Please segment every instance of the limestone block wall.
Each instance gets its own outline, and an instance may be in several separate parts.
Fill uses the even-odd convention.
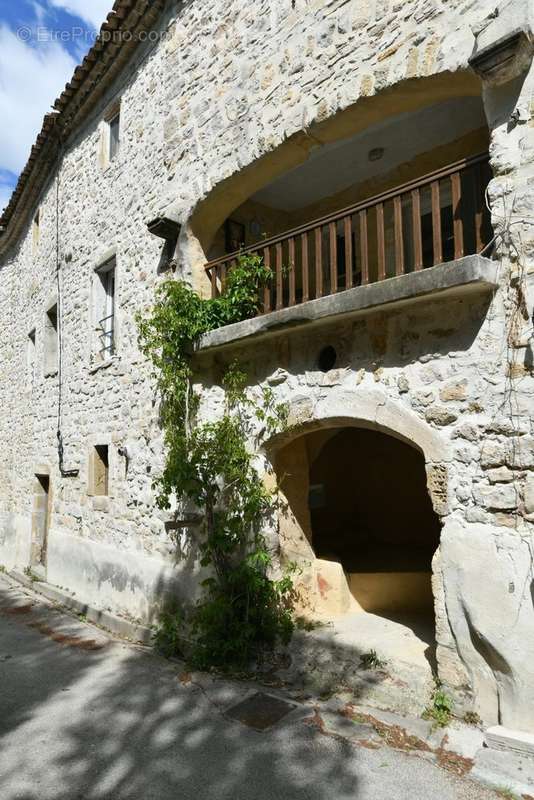
[[[49,579],[83,595],[84,599],[147,620],[166,589],[193,600],[197,591],[195,555],[184,536],[176,543],[154,503],[152,481],[163,461],[162,443],[150,370],[137,349],[136,312],[150,305],[164,263],[163,244],[147,233],[146,222],[166,210],[183,224],[177,251],[179,272],[204,290],[203,262],[214,235],[229,212],[268,181],[306,159],[312,147],[350,135],[377,120],[453,96],[484,96],[491,136],[491,159],[495,177],[489,190],[503,285],[493,298],[470,297],[290,334],[263,348],[236,352],[249,362],[252,382],[272,384],[278,397],[289,401],[299,424],[363,415],[386,430],[409,429],[427,456],[429,488],[444,525],[443,544],[435,559],[435,589],[440,668],[450,686],[465,684],[478,691],[481,712],[489,722],[500,715],[519,727],[532,727],[522,711],[532,699],[534,680],[520,641],[534,614],[530,598],[534,452],[531,421],[534,386],[530,337],[533,304],[532,175],[532,75],[505,86],[484,89],[466,64],[475,42],[471,29],[493,10],[495,0],[295,0],[263,0],[247,5],[238,0],[191,1],[170,8],[161,21],[161,41],[140,49],[119,80],[65,149],[41,196],[39,244],[34,244],[30,222],[15,247],[0,257],[0,563],[23,568],[30,560],[32,493],[35,473],[50,475],[51,507],[47,568]],[[114,359],[97,369],[92,356],[92,287],[95,269],[114,254],[117,265],[118,350]],[[508,643],[503,643],[484,608],[489,600],[472,590],[482,570],[496,574],[491,605],[506,597],[515,616]],[[45,313],[60,298],[61,370],[45,377],[43,348]],[[89,451],[96,443],[110,446],[110,496],[88,496]],[[120,96],[122,125],[120,153],[108,167],[101,160],[102,117]],[[220,389],[206,389],[213,365],[207,361],[198,373],[206,419],[219,412]],[[322,343],[334,343],[339,355],[338,368],[324,375],[315,366]],[[483,541],[485,557],[459,575],[458,566],[477,536]],[[76,477],[62,477],[58,468],[57,429],[62,430],[64,469],[80,471]],[[36,329],[35,371],[28,366],[28,334]]]
[[[181,46],[186,40],[195,54],[193,63],[199,75],[203,65],[184,19],[178,21],[174,36],[182,90],[179,113],[174,111],[169,118],[169,151],[182,158],[186,180],[181,182],[173,207],[185,223],[190,215],[183,210],[196,209],[182,236],[182,264],[188,269],[201,267],[217,229],[231,211],[279,174],[305,161],[313,147],[351,135],[388,116],[418,108],[451,97],[480,95],[480,82],[465,68],[475,40],[470,29],[494,9],[491,3],[416,1],[399,3],[379,0],[375,2],[298,0],[294,4],[280,0],[276,3],[260,2],[246,9],[238,2],[211,5],[201,22],[214,20],[213,38],[207,51],[215,77],[209,97],[202,93],[202,103],[190,103],[187,94],[191,48]],[[198,144],[198,162],[191,166],[179,132],[182,124]],[[201,273],[196,273],[199,287],[204,286]]]
[[[36,462],[51,470],[53,497],[50,544],[56,536],[80,537],[163,560],[173,557],[174,547],[153,504],[152,477],[162,460],[149,373],[137,350],[135,312],[150,303],[162,260],[162,244],[148,234],[144,224],[171,204],[183,222],[216,185],[273,150],[293,134],[403,80],[454,70],[465,63],[474,42],[468,27],[488,9],[465,2],[443,4],[420,0],[402,4],[402,13],[394,3],[328,2],[261,2],[251,7],[215,0],[208,4],[191,2],[171,8],[161,22],[161,41],[140,51],[76,137],[65,144],[64,154],[41,197],[39,246],[34,249],[31,225],[13,250],[2,255],[0,351],[2,355],[1,405],[2,487],[0,493],[5,563],[24,563],[28,549],[31,489]],[[103,370],[91,371],[91,286],[94,268],[114,253],[117,260],[117,312],[120,329],[117,358]],[[61,399],[58,376],[43,377],[44,313],[61,294],[60,322],[62,341]],[[89,446],[110,442],[111,495],[106,502],[87,498]],[[101,159],[102,122],[106,109],[121,97],[121,151],[107,168]],[[204,255],[185,224],[178,254],[184,275],[200,266]],[[60,479],[57,467],[57,430],[60,399],[65,468],[81,470],[78,478]],[[28,333],[36,328],[35,378],[29,382],[26,363]],[[132,454],[128,466],[118,454],[120,444]],[[116,591],[114,602],[121,603],[122,590]],[[134,613],[146,612],[145,600]]]
[[[456,694],[459,709],[474,707],[487,723],[505,720],[514,727],[530,729],[527,701],[533,686],[528,648],[521,643],[534,616],[530,594],[532,579],[532,526],[521,503],[530,483],[529,465],[534,455],[530,415],[533,387],[531,376],[523,376],[522,387],[514,386],[518,413],[510,416],[506,407],[507,352],[498,346],[506,329],[503,298],[500,293],[436,300],[347,322],[299,331],[262,343],[234,348],[223,354],[202,357],[199,383],[226,359],[237,358],[248,367],[252,392],[257,385],[271,386],[277,401],[289,403],[291,434],[264,446],[264,469],[286,472],[288,508],[281,517],[273,548],[281,547],[282,560],[296,560],[302,571],[299,579],[304,596],[323,612],[321,586],[316,583],[317,567],[309,542],[301,488],[293,485],[301,473],[302,433],[351,425],[370,427],[408,441],[425,455],[428,492],[442,523],[442,543],[433,560],[433,578],[440,677]],[[339,357],[335,369],[323,374],[316,364],[324,346],[334,346]],[[205,419],[220,412],[220,389],[203,392]],[[506,665],[506,686],[501,684],[502,665]],[[281,447],[285,458],[280,465],[276,455]],[[519,614],[521,633],[513,627]],[[490,611],[498,606],[502,597],[498,616]]]

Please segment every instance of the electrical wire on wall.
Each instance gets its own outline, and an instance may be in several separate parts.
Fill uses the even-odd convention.
[[[61,275],[60,228],[59,216],[60,212],[60,169],[63,158],[63,145],[60,134],[58,134],[58,154],[56,172],[56,272],[57,294],[58,360],[58,400],[57,423],[57,446],[59,469],[62,477],[77,477],[80,469],[66,469],[64,461],[64,445],[62,429],[63,389],[63,341]]]

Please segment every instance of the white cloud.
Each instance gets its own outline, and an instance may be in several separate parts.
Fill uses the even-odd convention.
[[[75,16],[91,24],[95,29],[99,29],[106,18],[108,13],[112,10],[113,4],[113,0],[50,0],[50,5],[62,9]]]
[[[14,187],[13,187],[6,183],[2,183],[0,180],[0,216],[4,209],[8,204]]]
[[[42,24],[47,16],[47,10],[36,0],[32,0],[32,4],[34,11],[36,20],[38,24]]]
[[[0,121],[0,168],[16,173],[20,172],[27,160],[31,148],[41,127],[44,114],[51,109],[51,105],[73,73],[76,63],[66,50],[57,43],[47,43],[37,49],[19,40],[13,32],[5,26],[0,26]]]
[[[41,0],[30,0],[34,15],[26,28],[21,29],[24,34],[31,32],[33,43],[25,42],[4,24],[0,23],[0,210],[8,203],[13,181],[5,179],[6,172],[18,174],[26,163],[32,146],[41,127],[44,114],[51,110],[52,105],[70,79],[77,64],[75,58],[78,48],[80,60],[87,48],[85,41],[76,49],[76,42],[71,43],[70,52],[58,41],[36,41],[36,25],[44,25],[52,7],[66,11],[87,23],[90,27],[98,30],[113,6],[113,0],[47,0],[47,5]]]

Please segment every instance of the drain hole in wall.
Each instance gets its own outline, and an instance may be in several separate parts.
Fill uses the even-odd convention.
[[[335,349],[331,346],[326,346],[320,351],[318,361],[318,366],[321,371],[326,372],[334,368],[337,360],[337,354]]]

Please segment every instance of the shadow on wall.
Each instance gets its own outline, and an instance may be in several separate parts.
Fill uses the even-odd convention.
[[[450,518],[444,527],[442,536],[441,557],[444,580],[446,613],[460,657],[468,672],[477,711],[487,724],[500,724],[512,729],[533,732],[532,712],[534,693],[534,641],[532,635],[534,616],[531,591],[532,581],[532,537],[520,536],[514,531],[483,524],[462,525],[459,521]]]
[[[149,611],[149,618],[151,623],[156,622],[164,614],[173,613],[183,607],[192,607],[204,596],[205,592],[202,582],[209,574],[209,569],[200,565],[202,556],[198,539],[198,522],[182,526],[177,516],[177,522],[167,525],[167,533],[171,537],[174,547],[172,555],[172,562],[174,569],[161,572],[157,579],[153,594],[154,599]]]
[[[47,580],[54,585],[75,590],[78,599],[95,607],[121,613],[144,624],[153,622],[157,617],[161,608],[166,606],[174,596],[183,601],[196,599],[195,591],[202,576],[197,548],[193,541],[185,543],[180,536],[177,541],[165,541],[166,551],[149,554],[136,550],[120,549],[107,543],[85,539],[66,533],[60,528],[51,528],[49,542]]]
[[[239,358],[249,377],[249,385],[253,386],[270,378],[281,369],[296,377],[306,377],[308,385],[331,386],[341,382],[341,370],[365,371],[370,375],[376,373],[377,368],[404,368],[425,358],[438,359],[451,353],[468,352],[474,345],[488,316],[492,299],[490,295],[480,296],[467,295],[463,298],[428,299],[425,303],[415,303],[400,309],[388,309],[351,320],[333,320],[318,326],[304,324],[302,332],[296,328],[289,334],[271,337],[263,342],[245,342],[239,353]],[[219,352],[215,370],[201,352],[197,354],[196,367],[199,378],[207,390],[220,385],[225,369],[236,357],[236,348]],[[320,364],[322,352],[328,347],[334,349],[334,362],[326,378]]]
[[[134,798],[201,798],[205,800],[243,800],[282,797],[288,800],[320,800],[355,797],[358,792],[358,754],[351,746],[329,742],[315,727],[299,722],[281,723],[269,732],[257,733],[223,717],[221,705],[234,703],[219,693],[210,698],[203,689],[177,679],[181,668],[147,653],[115,645],[100,653],[77,652],[64,648],[15,621],[8,623],[1,617],[3,650],[8,649],[13,657],[2,664],[2,700],[0,766],[2,777],[2,800],[127,800]]]

